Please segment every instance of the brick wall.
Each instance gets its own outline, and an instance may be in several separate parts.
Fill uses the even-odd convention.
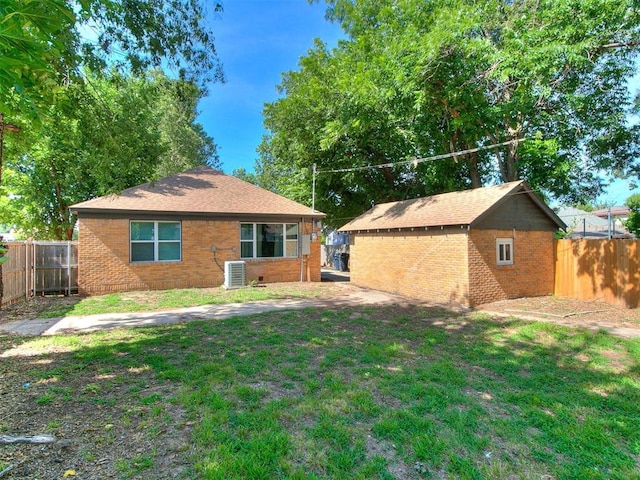
[[[555,263],[554,232],[499,230],[472,230],[468,236],[469,255],[470,307],[489,302],[512,298],[539,296],[552,294],[554,290],[554,273]],[[496,238],[513,238],[513,246],[514,264],[498,266],[496,258]]]
[[[146,290],[218,286],[224,284],[224,261],[239,260],[239,221],[182,220],[182,262],[134,263],[129,262],[129,219],[81,218],[79,222],[79,290],[81,294],[98,294],[117,291]],[[263,259],[247,260],[247,281],[260,280],[265,283],[301,281],[301,268],[304,280],[320,281],[320,241],[313,241],[311,245],[311,255],[301,263],[301,259]],[[215,255],[210,249],[216,245]]]
[[[359,286],[396,293],[431,302],[447,304],[467,304],[469,291],[467,263],[467,240],[466,229],[443,230],[367,233],[351,234],[350,260],[351,282]]]
[[[350,266],[352,283],[363,287],[396,293],[435,303],[474,306],[503,299],[552,294],[554,289],[554,232],[541,232],[486,230],[462,230],[452,229],[406,232],[357,233],[351,236],[351,249]],[[514,238],[514,265],[498,266],[496,258],[496,238]]]

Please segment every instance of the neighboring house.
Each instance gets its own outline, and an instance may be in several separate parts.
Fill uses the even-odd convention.
[[[554,290],[554,233],[566,226],[549,207],[522,180],[501,185],[377,205],[338,230],[351,233],[350,258],[351,281],[357,285],[401,294],[435,303],[472,306],[504,299],[552,294]]]
[[[597,238],[604,239],[608,238],[609,230],[609,225],[608,221],[583,210],[568,206],[558,207],[556,211],[558,216],[567,226],[568,238]]]
[[[608,225],[610,221],[611,229],[611,238],[633,238],[633,235],[630,235],[624,224],[632,210],[625,206],[612,206],[612,207],[596,210],[590,213],[606,221]]]
[[[225,261],[245,261],[247,282],[261,282],[320,281],[320,221],[325,215],[300,204],[216,170],[203,166],[150,183],[125,190],[118,195],[105,196],[74,205],[70,208],[79,218],[79,289],[81,294],[97,294],[116,291],[220,286],[224,283]]]

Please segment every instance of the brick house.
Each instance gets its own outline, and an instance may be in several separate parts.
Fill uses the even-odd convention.
[[[457,304],[470,307],[503,299],[552,294],[554,290],[554,232],[567,227],[548,206],[538,197],[523,180],[501,185],[377,205],[338,230],[351,233],[350,256],[351,281],[358,286],[387,291],[441,304]]]
[[[225,262],[244,261],[246,282],[257,281],[263,283],[299,281],[320,281],[320,242],[317,234],[323,214],[283,197],[208,167],[202,166],[160,180],[151,184],[145,184],[122,191],[119,195],[109,195],[73,205],[70,210],[77,214],[79,223],[79,291],[83,294],[97,294],[118,291],[220,286],[224,283]]]

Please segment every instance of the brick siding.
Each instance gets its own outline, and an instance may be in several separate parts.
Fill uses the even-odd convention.
[[[469,291],[467,260],[467,232],[459,229],[426,231],[417,229],[413,231],[368,233],[351,234],[350,259],[351,281],[358,286],[396,293],[431,302],[445,304],[467,304]]]
[[[119,291],[164,289],[221,286],[224,282],[224,261],[240,260],[239,221],[182,220],[182,258],[181,262],[130,263],[129,258],[129,219],[81,218],[79,222],[79,290],[81,294],[99,294]],[[258,280],[262,277],[261,283],[290,282],[303,280],[320,281],[320,241],[311,241],[311,254],[303,259],[247,259],[247,281]],[[212,252],[211,246],[216,246],[216,253]]]
[[[399,294],[434,303],[473,306],[504,299],[552,294],[554,287],[554,232],[483,230],[417,230],[413,231],[366,233],[355,233],[351,235],[351,255],[350,260],[351,280],[355,285]],[[514,248],[514,265],[497,266],[496,256],[496,238],[513,238]]]
[[[554,270],[555,266],[554,233],[541,231],[499,230],[471,230],[469,236],[469,252],[470,306],[506,299],[548,295],[554,292]],[[496,253],[496,238],[513,238],[513,250],[514,264],[497,266]]]

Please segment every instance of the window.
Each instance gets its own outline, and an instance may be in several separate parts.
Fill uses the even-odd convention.
[[[130,226],[130,256],[131,262],[144,262],[177,261],[181,261],[181,222],[141,221],[131,221]]]
[[[497,265],[513,265],[513,238],[497,238],[496,241],[496,251]]]
[[[254,223],[243,223],[241,226],[241,236],[240,240],[241,248],[241,258],[294,258],[298,256],[298,224]]]

